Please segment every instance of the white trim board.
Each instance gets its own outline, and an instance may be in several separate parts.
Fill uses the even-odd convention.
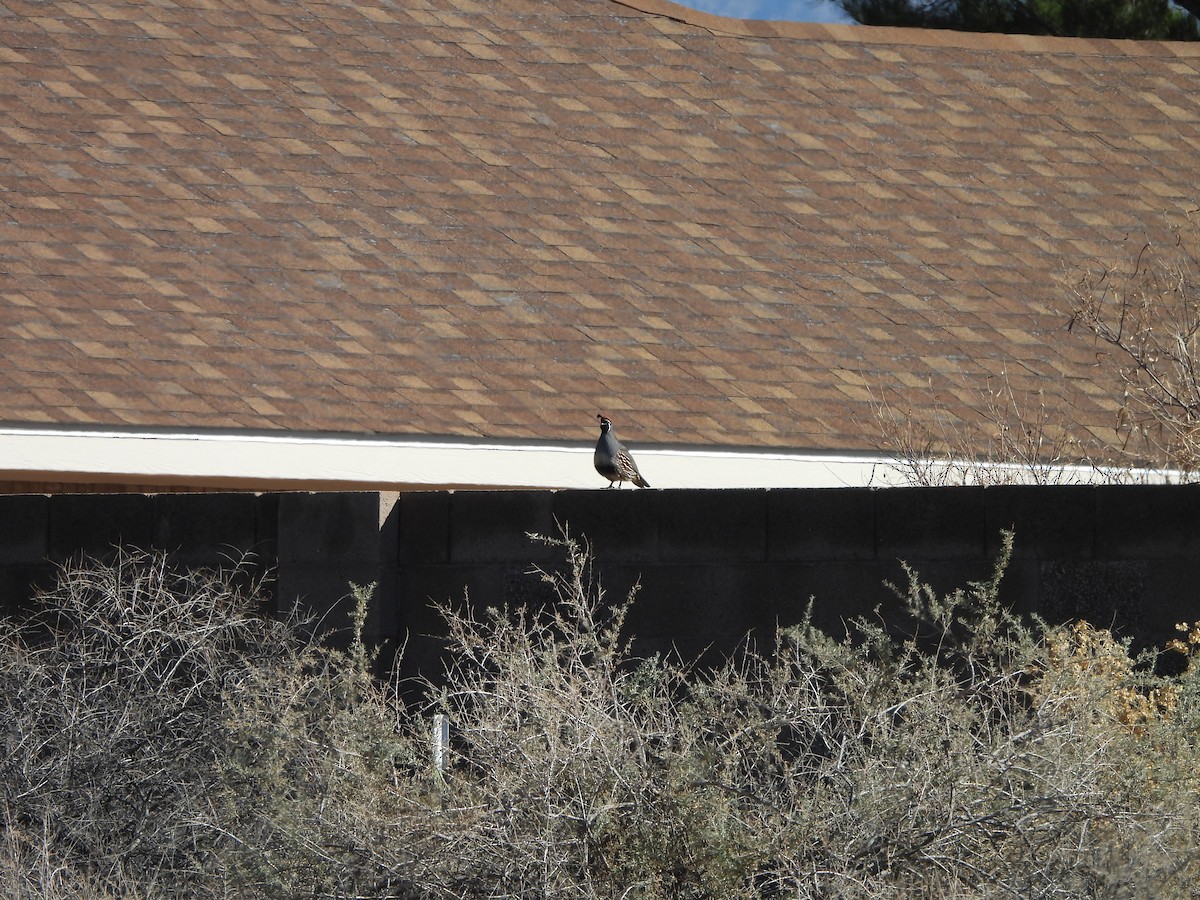
[[[27,427],[0,428],[0,480],[47,482],[94,482],[204,486],[233,486],[263,490],[294,488],[349,489],[507,488],[582,489],[605,487],[591,465],[592,441],[582,438],[577,444],[497,443],[284,433],[216,432],[168,432]],[[646,478],[657,488],[762,488],[894,486],[907,483],[895,458],[879,455],[641,447],[633,446],[633,451]],[[1108,480],[1089,468],[1066,470],[1076,482]],[[1164,473],[1142,473],[1152,480],[1172,480]]]

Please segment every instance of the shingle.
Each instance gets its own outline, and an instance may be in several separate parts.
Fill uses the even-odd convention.
[[[229,0],[182,8],[84,0],[47,13],[43,3],[13,0],[0,43],[0,131],[7,149],[0,171],[0,340],[12,379],[0,398],[0,420],[174,427],[288,429],[532,438],[583,437],[579,409],[617,409],[638,441],[836,449],[872,449],[873,396],[886,385],[919,391],[933,379],[967,416],[991,373],[1028,369],[1028,392],[1053,383],[1055,410],[1096,433],[1111,432],[1118,387],[1103,380],[1088,342],[1061,329],[1063,271],[1125,258],[1129,235],[1157,238],[1191,204],[1200,167],[1200,105],[1185,87],[1200,68],[1200,48],[1179,44],[1085,41],[725,20],[651,0],[514,0],[502,6],[434,0],[412,10],[375,0],[340,6],[302,0],[252,7]]]

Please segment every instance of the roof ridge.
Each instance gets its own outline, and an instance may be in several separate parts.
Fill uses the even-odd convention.
[[[662,16],[711,31],[743,36],[872,44],[896,44],[913,46],[1064,54],[1086,56],[1169,56],[1189,58],[1200,57],[1200,42],[1179,42],[1039,36],[1035,35],[990,33],[884,26],[737,19],[700,11],[666,0],[611,0],[617,4],[651,15]]]

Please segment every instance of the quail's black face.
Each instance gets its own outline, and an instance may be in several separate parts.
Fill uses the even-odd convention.
[[[602,434],[608,433],[611,427],[611,421],[600,414],[597,414],[597,418],[600,424]]]

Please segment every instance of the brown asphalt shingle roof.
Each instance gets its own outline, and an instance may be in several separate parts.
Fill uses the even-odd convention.
[[[0,421],[574,440],[590,437],[596,410],[612,414],[626,440],[823,450],[873,447],[871,399],[886,384],[974,403],[988,375],[1004,371],[1017,391],[1036,391],[1100,433],[1111,428],[1120,396],[1086,339],[1065,331],[1063,275],[1093,259],[1119,260],[1195,203],[1200,174],[1200,47],[1178,44],[1064,40],[721,20],[652,0],[521,0],[98,2],[4,1],[0,17]]]

